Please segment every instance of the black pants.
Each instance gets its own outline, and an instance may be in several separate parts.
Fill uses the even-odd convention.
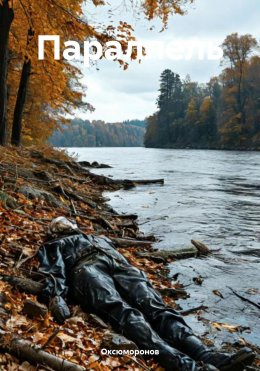
[[[72,285],[74,298],[81,306],[86,311],[95,313],[112,325],[114,329],[122,333],[129,339],[134,341],[140,349],[149,350],[159,350],[158,362],[168,370],[181,369],[182,357],[187,358],[180,353],[181,349],[181,341],[183,337],[191,335],[192,332],[178,313],[165,305],[161,297],[153,288],[144,273],[133,266],[119,263],[113,259],[101,254],[78,268],[75,268]]]

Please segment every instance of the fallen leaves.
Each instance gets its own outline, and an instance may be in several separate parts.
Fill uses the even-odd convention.
[[[84,347],[82,342],[80,338],[80,333],[77,334],[77,336],[73,336],[69,335],[65,332],[60,332],[57,334],[57,338],[61,340],[62,344],[62,348],[65,348],[69,342],[70,343],[77,344],[78,347],[84,350]],[[73,332],[74,334],[74,331]]]
[[[26,317],[22,315],[17,314],[13,316],[7,321],[6,325],[7,327],[8,328],[14,332],[16,332],[16,330],[19,334],[19,331],[28,327],[29,323]]]
[[[223,295],[222,294],[219,290],[214,290],[212,291],[214,295],[218,296],[223,299],[224,299]]]
[[[213,322],[212,325],[212,326],[218,330],[222,330],[224,329],[229,331],[230,332],[238,332],[239,330],[239,326],[237,326],[221,323],[217,322]]]
[[[72,317],[61,326],[54,322],[49,312],[44,318],[37,317],[30,318],[22,313],[26,300],[36,301],[35,296],[23,294],[0,280],[0,292],[5,293],[6,301],[0,302],[0,309],[6,312],[5,316],[6,320],[1,327],[6,334],[6,339],[15,334],[50,353],[58,355],[83,366],[88,370],[101,371],[142,371],[146,369],[153,371],[164,371],[152,359],[146,363],[141,359],[134,359],[130,357],[114,357],[101,355],[100,346],[106,332],[111,328],[95,315],[85,314],[78,306],[71,306]],[[10,193],[19,205],[19,209],[13,210],[0,203],[0,274],[10,275],[35,274],[38,264],[35,253],[46,238],[46,232],[50,220],[61,215],[68,215],[67,207],[71,206],[69,201],[63,194],[60,199],[64,204],[64,209],[51,208],[46,201],[36,202],[28,199],[24,196],[15,192],[15,185],[20,187],[29,181],[18,176],[15,184],[11,184],[10,188],[0,179],[0,186],[5,187],[5,192]],[[178,274],[172,280],[167,279],[168,270],[164,264],[151,261],[146,258],[137,258],[135,248],[118,249],[133,265],[145,271],[148,277],[157,289],[164,289],[166,294],[169,290],[182,288],[175,280]],[[33,159],[29,150],[22,150],[16,155],[12,148],[12,153],[7,149],[6,154],[0,153],[0,164],[10,162],[19,164],[24,168],[32,169],[49,174],[51,178],[56,176],[57,170],[55,166],[41,162],[37,156]],[[81,228],[87,233],[100,233],[109,236],[107,229],[95,224],[95,220],[102,211],[102,204],[97,211],[81,201],[74,201],[74,206],[77,212],[83,216],[78,215],[76,219]],[[66,179],[68,186],[76,192],[83,194],[94,201],[101,198],[101,194],[105,186],[96,185],[90,179],[82,183]],[[25,362],[19,365],[17,360],[10,356],[0,354],[0,363],[3,370],[12,371],[34,371],[34,367]],[[226,330],[232,332],[240,332],[241,327],[215,322],[211,324],[217,331]],[[164,301],[173,308],[177,307],[175,300],[165,294]],[[60,152],[52,151],[49,158],[60,158]],[[50,191],[47,182],[41,185]],[[214,289],[214,294],[221,297],[221,293]],[[60,173],[62,170],[66,176],[66,170],[57,169]],[[39,178],[35,183],[39,187]],[[124,228],[123,233],[127,233],[127,228]],[[34,185],[31,179],[28,184]],[[115,223],[120,226],[120,220]],[[202,284],[199,278],[197,284]],[[115,218],[109,221],[114,223]],[[116,231],[112,231],[113,236]]]
[[[236,325],[232,325],[219,322],[211,322],[211,325],[215,328],[220,331],[222,330],[226,330],[231,333],[247,331],[250,331],[250,328],[248,327],[240,326]]]

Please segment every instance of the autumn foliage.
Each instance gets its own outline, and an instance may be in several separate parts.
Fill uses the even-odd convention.
[[[82,85],[80,65],[68,63],[64,60],[54,60],[51,42],[46,48],[46,58],[43,62],[38,60],[38,35],[60,35],[61,41],[74,40],[81,43],[86,40],[98,40],[101,44],[113,40],[119,40],[126,51],[128,41],[134,39],[132,26],[122,20],[117,25],[97,23],[92,22],[90,8],[103,6],[107,8],[107,12],[112,12],[112,6],[107,1],[99,0],[93,0],[86,4],[83,0],[41,0],[0,0],[0,15],[8,12],[12,17],[9,41],[0,37],[0,42],[5,50],[9,52],[9,57],[5,58],[0,69],[1,81],[0,89],[1,101],[0,108],[3,107],[3,115],[0,123],[0,127],[5,128],[7,121],[9,129],[9,138],[13,127],[12,144],[20,145],[20,139],[19,135],[22,127],[24,143],[28,144],[44,142],[50,135],[58,123],[66,121],[67,113],[73,113],[76,108],[88,110],[93,107],[85,101],[86,87]],[[129,5],[138,8],[148,20],[158,17],[162,20],[164,27],[166,27],[170,13],[184,14],[186,5],[194,0],[181,0],[167,1],[147,0],[135,2],[129,1]],[[2,144],[6,143],[5,129],[0,129],[3,134]],[[118,61],[125,69],[128,65],[122,61]],[[22,70],[27,68],[28,72],[22,75]],[[8,25],[2,24],[8,33]],[[132,58],[136,57],[135,51],[133,51]],[[8,70],[6,82],[6,66]]]

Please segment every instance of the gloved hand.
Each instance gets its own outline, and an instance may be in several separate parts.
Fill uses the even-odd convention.
[[[51,299],[49,305],[49,309],[54,318],[59,324],[63,324],[66,319],[70,317],[70,311],[64,299],[60,296],[55,296],[55,297]]]

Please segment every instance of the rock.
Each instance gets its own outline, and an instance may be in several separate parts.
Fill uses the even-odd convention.
[[[101,344],[101,348],[117,350],[138,350],[138,348],[136,344],[123,336],[112,332],[111,334],[110,332],[104,334],[103,339]]]
[[[53,206],[58,207],[62,207],[62,204],[50,193],[44,190],[43,190],[29,186],[23,186],[18,189],[18,192],[22,194],[29,199],[35,199],[42,200],[47,202]]]
[[[90,162],[86,161],[80,161],[77,163],[84,167],[91,167],[91,166]]]
[[[27,315],[31,318],[38,317],[45,317],[45,316],[48,312],[48,308],[44,305],[39,303],[39,302],[28,299],[25,302],[22,312]]]
[[[104,168],[111,168],[111,166],[102,163],[100,164],[96,161],[95,161],[92,163],[91,163],[87,161],[79,161],[78,164],[84,167],[95,168],[101,169]]]
[[[98,162],[94,161],[90,166],[90,167],[95,168],[101,169],[104,168],[112,168],[110,165],[104,164],[103,163],[99,164]]]
[[[111,166],[103,163],[99,164],[98,162],[93,162],[91,165],[92,168],[102,169],[105,168],[112,168]]]
[[[101,163],[99,166],[99,168],[112,168],[112,166],[105,164]]]
[[[10,196],[6,193],[2,191],[0,191],[0,202],[2,201],[6,207],[13,209],[15,209],[19,206],[18,205],[16,201],[13,197]]]
[[[195,284],[198,285],[202,285],[202,284],[204,280],[201,276],[197,276],[199,277],[193,277],[193,279],[192,279]]]

